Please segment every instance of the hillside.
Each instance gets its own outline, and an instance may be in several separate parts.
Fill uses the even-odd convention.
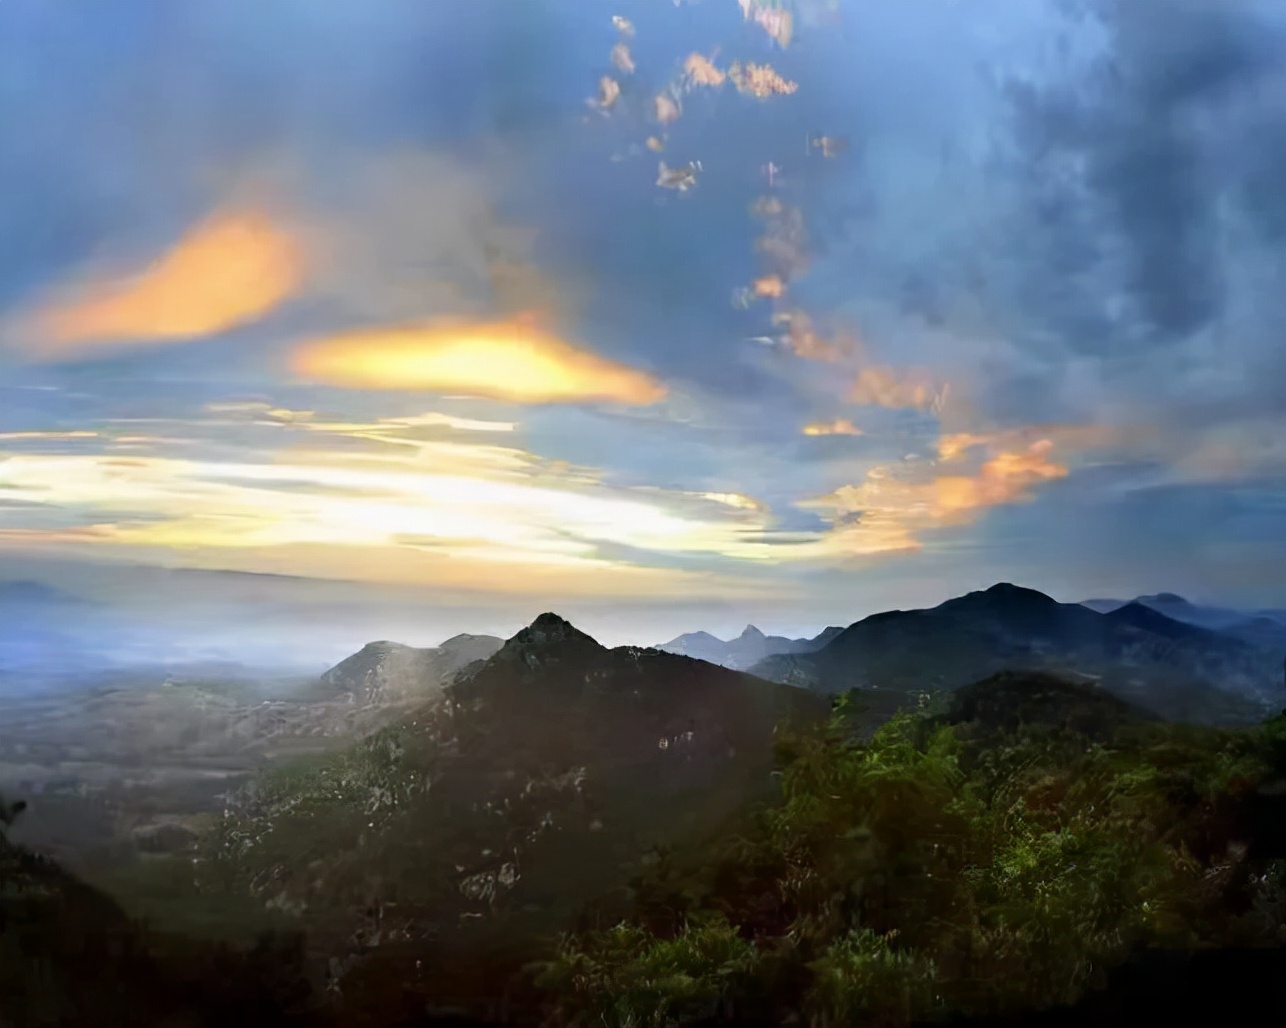
[[[395,704],[426,701],[432,698],[448,676],[474,661],[487,659],[503,646],[503,640],[493,636],[460,634],[433,648],[415,648],[388,641],[373,642],[323,674],[311,699],[340,699],[365,705]]]
[[[0,1016],[7,1028],[65,1025],[77,1028],[156,1028],[179,1024],[202,1028],[237,1022],[301,1027],[312,1023],[306,1010],[311,996],[297,939],[263,937],[253,950],[236,950],[155,932],[129,917],[111,898],[72,875],[50,859],[8,842],[0,831]]]
[[[1282,719],[1251,729],[1201,729],[1165,724],[1098,689],[1048,675],[1007,673],[961,687],[945,714],[903,714],[863,739],[839,716],[823,730],[788,734],[781,742],[783,797],[730,828],[693,855],[656,865],[638,884],[631,913],[569,938],[543,969],[541,984],[558,998],[553,1024],[673,1024],[715,1014],[715,1023],[838,1025],[1137,1025],[1164,1011],[1169,1023],[1218,1023],[1231,1010],[1264,1010],[1274,1024],[1285,1011],[1280,989],[1285,908],[1279,831],[1255,816],[1257,795],[1282,772]],[[1194,1009],[1210,1018],[1191,1022],[1182,1015]]]
[[[773,656],[753,667],[752,674],[833,694],[853,689],[911,692],[953,689],[1003,670],[1052,670],[1097,680],[1112,693],[1179,720],[1252,721],[1281,700],[1281,660],[1238,639],[1171,619],[1141,604],[1128,604],[1104,614],[1080,604],[1061,604],[1041,592],[1003,583],[922,610],[884,612],[854,623],[814,654]]]
[[[823,698],[681,656],[631,647],[608,650],[555,615],[545,614],[505,643],[489,660],[466,669],[432,702],[339,754],[263,776],[235,798],[209,844],[202,875],[207,887],[254,895],[264,905],[291,913],[307,928],[319,958],[334,958],[348,990],[360,988],[364,958],[376,950],[393,960],[399,947],[420,946],[439,953],[566,926],[587,898],[624,885],[638,862],[657,844],[707,833],[748,800],[770,788],[774,732],[782,721],[823,719],[829,707]]]

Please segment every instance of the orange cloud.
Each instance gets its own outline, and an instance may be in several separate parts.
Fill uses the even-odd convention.
[[[770,274],[756,279],[752,285],[752,290],[755,296],[763,298],[779,298],[784,295],[786,287],[785,282],[780,275]]]
[[[905,473],[881,467],[870,469],[861,485],[846,485],[827,495],[799,503],[800,508],[820,511],[835,524],[827,539],[830,550],[848,553],[877,553],[919,548],[921,535],[934,529],[970,523],[987,508],[1030,501],[1038,485],[1067,476],[1069,468],[1053,459],[1053,441],[1043,438],[1021,449],[1001,451],[981,465],[974,474],[957,474],[927,478],[905,477]]]
[[[923,369],[908,369],[900,370],[881,365],[872,365],[862,369],[850,392],[850,400],[855,403],[897,409],[905,408],[923,410],[930,410],[942,405],[942,390]]]
[[[137,273],[89,283],[73,289],[35,313],[30,326],[34,349],[43,356],[56,356],[105,344],[185,341],[226,331],[258,320],[301,290],[304,277],[304,257],[301,243],[266,215],[253,211],[220,211],[187,231],[171,249]]]
[[[699,85],[713,87],[722,86],[726,79],[727,75],[715,66],[712,61],[699,53],[693,52],[686,60],[684,66],[684,75],[686,82],[690,85]]]
[[[807,270],[808,263],[806,234],[802,214],[798,208],[785,206],[774,198],[761,198],[752,208],[752,214],[767,221],[764,234],[755,240],[755,250],[767,259],[783,280],[793,278]]]
[[[963,432],[943,435],[938,442],[938,455],[940,460],[944,462],[950,462],[957,459],[970,449],[988,442],[990,437],[986,435],[977,435]]]
[[[305,343],[294,355],[294,369],[307,378],[353,388],[431,391],[472,395],[523,403],[549,403],[597,400],[646,405],[665,397],[666,387],[649,375],[575,347],[522,319],[491,323],[433,322],[353,332]]]
[[[815,327],[810,316],[800,311],[783,311],[773,316],[773,326],[786,328],[786,333],[782,341],[798,356],[807,359],[829,362],[837,362],[853,355],[858,349],[856,340],[843,334],[832,340],[825,339]]]
[[[664,125],[675,121],[681,116],[681,109],[677,101],[669,95],[663,93],[655,96],[654,101],[656,120]]]
[[[759,65],[748,63],[743,66],[735,61],[730,67],[727,74],[739,91],[759,99],[765,99],[774,95],[791,95],[797,91],[798,83],[786,79],[767,64]]]
[[[960,513],[987,507],[1018,502],[1029,498],[1033,487],[1043,482],[1066,477],[1068,468],[1050,459],[1054,442],[1045,438],[1032,444],[1027,449],[1015,452],[1003,452],[984,463],[976,476],[943,476],[934,481],[934,501],[939,515],[948,518]]]
[[[862,430],[856,426],[848,419],[841,418],[830,422],[820,422],[807,424],[803,430],[803,434],[810,436],[845,435],[858,436],[863,434]]]

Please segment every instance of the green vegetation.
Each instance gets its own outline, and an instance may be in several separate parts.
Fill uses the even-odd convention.
[[[197,864],[150,862],[196,903],[187,914],[263,928],[293,925],[307,934],[308,959],[342,967],[322,1001],[338,1023],[381,1025],[433,1009],[550,1025],[642,1028],[680,1023],[781,1023],[792,1015],[808,1028],[861,1024],[899,1026],[951,1015],[988,1018],[1078,1002],[1132,956],[1150,947],[1191,951],[1281,944],[1286,904],[1286,850],[1260,817],[1263,787],[1286,775],[1286,716],[1252,728],[1203,728],[1167,723],[1099,690],[1035,673],[1000,674],[950,694],[905,696],[909,709],[886,719],[861,692],[837,700],[832,718],[778,729],[773,756],[736,774],[666,791],[657,787],[664,756],[651,726],[639,738],[655,756],[646,773],[611,762],[629,719],[607,731],[562,717],[545,734],[529,731],[536,713],[512,716],[519,699],[427,713],[346,750],[265,773],[210,831]]]
[[[1247,802],[1256,788],[1284,768],[1286,718],[1244,731],[1174,727],[1131,716],[1127,707],[1086,689],[1037,682],[1066,709],[1027,712],[1018,724],[989,723],[977,696],[959,698],[952,714],[902,713],[863,741],[843,706],[827,726],[780,739],[781,800],[760,809],[689,866],[661,860],[633,889],[631,915],[613,928],[570,935],[539,973],[564,1023],[645,1026],[751,1009],[764,1018],[796,1011],[817,1028],[847,1024],[902,1025],[940,1012],[992,1017],[1075,1002],[1141,947],[1203,948],[1273,944],[1286,918],[1286,862],[1248,857]],[[992,682],[993,695],[1012,684]]]

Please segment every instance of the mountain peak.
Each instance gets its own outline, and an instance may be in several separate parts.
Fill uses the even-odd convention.
[[[984,594],[992,597],[1003,598],[1022,599],[1045,602],[1055,602],[1050,597],[1040,591],[1006,582],[999,582],[987,589]]]
[[[744,639],[748,639],[765,638],[764,633],[755,626],[751,624],[745,627],[739,638]]]
[[[557,614],[550,612],[546,612],[539,615],[530,625],[528,630],[552,633],[564,633],[568,631],[577,631],[570,623]]]
[[[1145,603],[1157,603],[1175,606],[1193,606],[1190,602],[1183,597],[1177,594],[1169,592],[1162,592],[1149,596],[1145,596],[1137,598],[1137,602]]]
[[[558,660],[571,659],[604,651],[603,647],[589,635],[580,631],[563,618],[551,612],[546,612],[537,617],[529,626],[521,630],[506,642],[496,655],[501,660],[516,660],[534,668],[551,656]]]

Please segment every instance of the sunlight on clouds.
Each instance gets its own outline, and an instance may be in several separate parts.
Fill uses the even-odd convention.
[[[63,289],[34,314],[22,335],[31,335],[26,347],[38,358],[57,359],[105,345],[178,342],[226,331],[258,320],[300,291],[304,274],[304,254],[298,242],[271,218],[254,211],[227,211],[214,214],[185,233],[174,246],[149,265],[129,273],[98,277]]]
[[[989,507],[1031,501],[1037,486],[1067,476],[1069,468],[1053,459],[1054,442],[1041,438],[1021,449],[996,451],[971,474],[929,475],[884,467],[871,468],[861,485],[846,485],[828,495],[797,504],[803,509],[816,511],[829,518],[834,526],[828,543],[836,550],[860,553],[887,552],[919,548],[923,534],[936,528],[970,523]],[[939,449],[952,452],[945,438]],[[962,436],[955,439],[955,445],[961,445]]]
[[[72,430],[70,431],[20,431],[0,433],[0,441],[23,441],[27,440],[60,441],[78,439],[97,438],[100,433],[90,430]]]
[[[281,454],[274,462],[187,461],[156,457],[125,460],[101,454],[16,454],[3,460],[0,498],[37,498],[47,517],[75,515],[84,523],[76,528],[6,523],[2,536],[13,541],[26,531],[33,542],[91,542],[100,547],[191,554],[254,550],[257,558],[301,547],[366,552],[375,563],[393,564],[395,554],[410,550],[472,565],[540,566],[547,569],[642,571],[631,562],[602,559],[600,546],[616,546],[663,555],[701,554],[762,563],[783,558],[782,549],[756,541],[768,527],[765,510],[751,498],[735,494],[704,494],[703,499],[738,513],[718,517],[711,508],[692,508],[680,492],[614,489],[529,454],[492,447],[435,443],[411,460],[371,459],[369,455],[305,452]],[[509,587],[502,575],[486,587],[504,591]]]
[[[806,425],[803,429],[803,434],[810,436],[820,436],[839,435],[858,436],[863,434],[862,430],[855,425],[848,419],[840,418],[830,422],[817,422]]]
[[[565,403],[597,400],[640,405],[652,404],[667,395],[665,387],[649,375],[577,348],[523,320],[490,323],[438,322],[353,332],[305,343],[295,354],[294,369],[309,379],[346,387],[393,390],[421,390],[486,397],[524,403]]]

